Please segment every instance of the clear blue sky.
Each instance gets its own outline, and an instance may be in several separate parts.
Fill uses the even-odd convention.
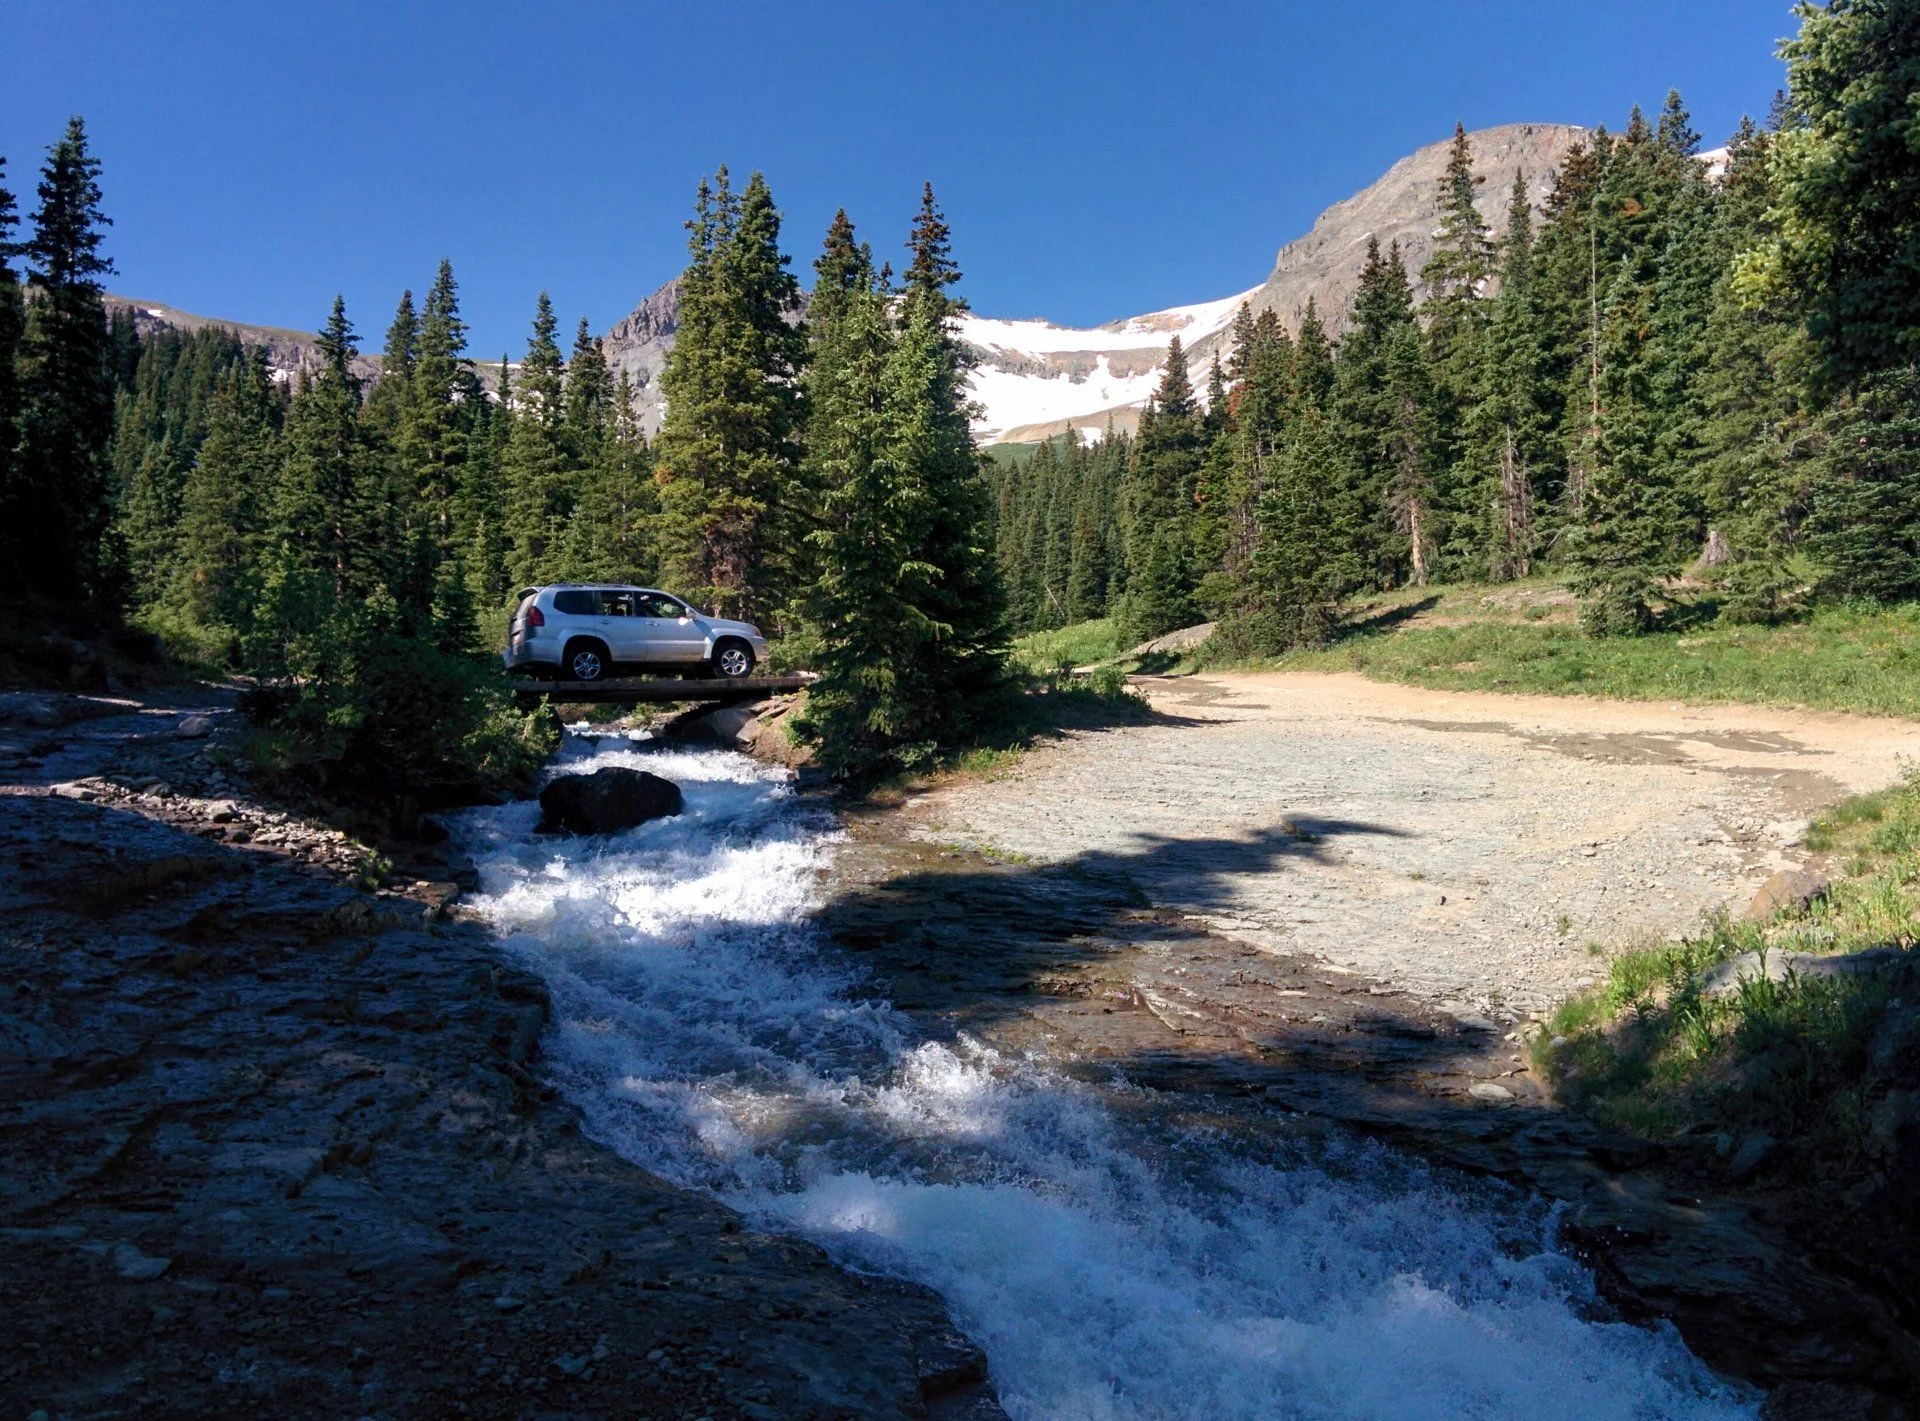
[[[31,175],[70,112],[84,114],[102,160],[117,289],[209,315],[312,328],[341,289],[366,342],[376,347],[402,287],[423,288],[443,253],[454,261],[478,354],[520,349],[536,292],[549,288],[566,328],[583,314],[602,330],[682,265],[685,217],[696,180],[719,163],[767,173],[802,277],[839,204],[881,253],[896,254],[924,178],[936,184],[977,311],[1081,324],[1231,293],[1259,282],[1280,246],[1403,154],[1452,130],[1527,120],[1620,124],[1634,101],[1653,109],[1678,85],[1712,146],[1749,110],[1762,115],[1782,78],[1773,43],[1794,27],[1785,0],[1319,0],[1309,3],[977,3],[685,0],[671,4],[176,3],[0,0],[0,150],[22,207],[31,209]]]

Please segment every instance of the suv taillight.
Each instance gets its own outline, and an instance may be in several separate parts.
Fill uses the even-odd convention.
[[[545,623],[544,612],[536,605],[528,608],[525,620],[525,625],[530,628],[544,627]]]

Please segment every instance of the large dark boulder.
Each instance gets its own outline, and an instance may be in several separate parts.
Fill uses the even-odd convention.
[[[627,829],[656,818],[678,815],[683,809],[683,796],[676,784],[650,773],[623,767],[605,767],[590,774],[564,776],[551,781],[540,793],[544,830],[589,834],[605,834]]]

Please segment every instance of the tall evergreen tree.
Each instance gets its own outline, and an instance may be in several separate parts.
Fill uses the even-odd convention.
[[[1709,354],[1703,377],[1703,499],[1713,526],[1706,562],[1718,566],[1729,592],[1726,613],[1740,620],[1769,621],[1792,609],[1802,583],[1793,566],[1808,508],[1809,455],[1815,435],[1804,401],[1805,336],[1787,294],[1767,287],[1747,288],[1740,281],[1739,257],[1771,239],[1774,198],[1769,162],[1770,136],[1745,119],[1733,139],[1718,207],[1719,247],[1733,256],[1719,275],[1705,337]]]
[[[573,500],[564,430],[563,366],[555,338],[556,324],[548,294],[540,293],[528,346],[513,393],[511,429],[500,463],[506,542],[506,572],[514,586],[533,585],[556,579],[555,564],[564,552],[564,538]]]
[[[931,690],[919,678],[926,648],[943,630],[926,606],[941,571],[920,555],[934,512],[901,399],[909,384],[899,362],[900,343],[891,327],[885,295],[843,212],[836,217],[815,271],[828,297],[814,330],[809,379],[808,463],[821,492],[821,518],[812,536],[818,574],[801,599],[807,626],[818,641],[820,681],[810,693],[801,729],[831,766],[845,773],[867,773],[930,754],[933,728],[923,720]]]
[[[390,445],[398,445],[405,435],[414,398],[414,376],[420,353],[421,326],[411,290],[404,290],[401,295],[383,347],[379,377],[366,398],[364,414],[367,426]]]
[[[497,500],[487,464],[486,405],[475,370],[466,356],[466,325],[459,312],[457,284],[449,260],[442,259],[422,310],[410,403],[404,429],[404,449],[411,476],[410,494],[418,510],[416,559],[422,564],[415,581],[428,591],[436,641],[448,650],[464,649],[475,641],[475,606],[492,609],[500,592],[482,593],[499,575],[482,568],[478,582],[471,566],[476,512],[483,502],[495,508],[490,517],[497,521]]]
[[[615,415],[615,381],[598,341],[592,336],[585,316],[579,321],[566,374],[564,408],[565,438],[570,456],[578,467],[587,468],[596,465],[611,434]]]
[[[114,269],[100,249],[109,220],[100,210],[100,163],[90,152],[83,122],[76,116],[50,151],[41,172],[33,234],[25,248],[35,299],[29,303],[19,359],[22,437],[7,505],[0,513],[0,525],[15,529],[12,565],[21,585],[53,597],[111,593],[103,582],[102,542],[111,509],[108,456],[113,407],[110,335],[100,281]]]
[[[1202,455],[1202,422],[1193,393],[1183,346],[1177,335],[1171,340],[1161,380],[1141,422],[1127,483],[1123,515],[1127,524],[1127,594],[1122,613],[1125,637],[1143,641],[1194,621],[1192,547],[1196,486]]]
[[[0,591],[18,594],[25,569],[20,541],[27,535],[31,524],[22,517],[26,495],[18,452],[20,402],[18,359],[25,322],[25,305],[13,259],[21,252],[13,235],[18,223],[17,201],[6,185],[5,158],[0,156]]]
[[[1008,634],[1005,599],[993,558],[991,497],[971,431],[972,408],[965,383],[973,360],[954,327],[968,306],[954,290],[962,275],[952,256],[950,230],[928,182],[907,243],[911,256],[901,300],[902,326],[892,395],[902,422],[901,438],[914,450],[933,508],[921,554],[940,573],[925,610],[944,631],[924,649],[922,673],[940,695],[929,711],[939,739],[949,738],[970,723],[973,699],[1002,675]]]
[[[1815,462],[1815,524],[1810,542],[1825,564],[1823,584],[1833,594],[1885,602],[1920,599],[1920,367],[1908,365],[1864,381],[1860,389],[1831,407],[1822,417],[1822,450]]]
[[[1476,373],[1475,401],[1465,426],[1473,502],[1463,519],[1461,563],[1496,581],[1530,574],[1539,540],[1535,507],[1551,495],[1547,480],[1556,460],[1562,379],[1539,289],[1533,233],[1533,216],[1525,175],[1516,171],[1500,253],[1499,291],[1493,301],[1483,363]]]
[[[719,610],[758,615],[777,608],[793,589],[792,528],[784,522],[799,457],[800,395],[797,379],[805,351],[805,330],[796,320],[799,289],[778,246],[780,219],[764,179],[756,172],[741,195],[734,194],[723,166],[711,186],[702,181],[689,231],[690,264],[682,278],[679,329],[662,378],[668,413],[655,447],[661,506],[661,552],[669,575],[690,595],[709,599]]]
[[[168,610],[187,624],[214,638],[222,655],[234,658],[252,635],[261,596],[261,555],[270,495],[278,470],[277,425],[280,412],[269,374],[264,347],[254,347],[241,365],[230,368],[222,377],[211,404],[208,431],[183,487],[176,553],[164,599]]]
[[[1783,45],[1795,122],[1779,135],[1772,157],[1782,229],[1752,260],[1756,278],[1768,274],[1797,299],[1807,322],[1821,393],[1831,393],[1859,377],[1920,360],[1920,165],[1915,164],[1913,95],[1920,90],[1920,9],[1887,0],[1832,0],[1826,5],[1799,5],[1800,32]]]
[[[1436,464],[1450,466],[1461,456],[1466,416],[1475,395],[1478,369],[1483,360],[1488,316],[1486,291],[1494,272],[1494,253],[1486,222],[1478,211],[1471,145],[1463,125],[1457,124],[1439,194],[1440,224],[1433,252],[1419,274],[1427,293],[1423,311],[1435,390]]]
[[[1397,243],[1385,255],[1371,238],[1347,330],[1338,348],[1333,406],[1334,442],[1346,452],[1345,482],[1354,507],[1367,510],[1355,552],[1378,585],[1392,585],[1409,575],[1423,582],[1437,534],[1431,499],[1433,422],[1431,386],[1416,355],[1421,341],[1410,287]]]
[[[391,571],[386,480],[360,420],[360,384],[350,365],[358,350],[342,297],[337,297],[318,343],[319,371],[303,378],[286,417],[285,454],[273,499],[263,557],[264,604],[248,654],[249,665],[260,674],[278,677],[309,663],[323,643],[329,643],[352,608],[386,587]]]

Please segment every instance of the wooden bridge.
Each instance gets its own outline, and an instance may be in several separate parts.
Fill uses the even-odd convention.
[[[734,679],[610,678],[594,681],[556,680],[514,680],[514,695],[530,700],[545,695],[557,702],[630,704],[688,702],[724,703],[757,700],[770,695],[795,692],[809,686],[816,678],[810,672],[778,676],[753,676]]]

